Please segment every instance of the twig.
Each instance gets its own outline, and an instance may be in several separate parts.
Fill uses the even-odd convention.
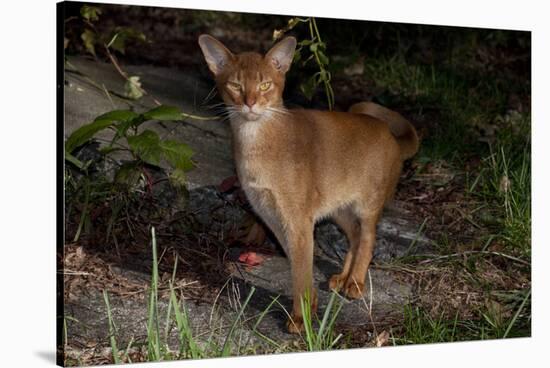
[[[221,118],[218,116],[200,116],[192,114],[182,112],[182,117],[186,118],[190,118],[196,120],[207,121],[214,120],[218,120]]]
[[[426,223],[428,219],[426,217],[420,226],[415,236],[415,237],[404,254],[404,256],[405,256],[409,255],[411,251],[416,244],[420,236],[420,235],[424,229]]]
[[[108,46],[105,44],[103,44],[104,47],[107,55],[113,65],[117,71],[126,81],[130,83],[136,88],[143,94],[145,95],[149,95],[155,104],[158,106],[162,105],[155,97],[151,95],[144,89],[136,83],[130,79],[126,73],[121,68],[118,63],[116,59],[109,50]]]
[[[475,222],[472,218],[458,207],[456,207],[455,210],[461,214],[459,215],[463,216],[460,218],[465,220],[472,224],[473,226],[479,229],[481,229],[481,226]],[[449,226],[450,227],[460,220],[460,219],[458,219],[452,222]],[[474,211],[470,212],[473,213]]]
[[[80,76],[94,87],[103,92],[105,92],[104,88],[88,76],[76,68],[73,64],[68,61],[66,61],[66,65],[70,67],[72,69],[66,69],[69,73],[74,73]],[[112,90],[108,90],[109,93],[118,97],[123,100],[127,102],[132,101],[131,99],[127,97]]]
[[[109,100],[114,110],[116,107],[116,106],[113,101],[107,89],[103,83],[102,85],[103,89]]]

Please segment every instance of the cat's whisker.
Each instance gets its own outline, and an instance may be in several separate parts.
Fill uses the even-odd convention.
[[[203,99],[202,104],[203,105],[207,103],[213,98],[217,95],[218,91],[216,86],[213,86],[213,87],[209,92],[207,96]]]
[[[273,115],[283,117],[289,115],[290,113],[289,111],[283,108],[269,107],[268,107],[265,109]]]
[[[240,114],[240,110],[234,109],[227,109],[224,114],[225,117],[230,120],[231,119],[239,115]]]
[[[203,105],[204,107],[209,108],[215,108],[222,107],[226,106],[226,103],[224,102],[219,102],[221,103],[217,103],[208,105]]]

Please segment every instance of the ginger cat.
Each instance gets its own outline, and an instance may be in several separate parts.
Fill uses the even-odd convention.
[[[314,312],[317,306],[316,292],[313,288],[313,234],[316,221],[330,216],[345,233],[350,244],[341,273],[332,276],[329,283],[331,289],[341,289],[348,298],[362,297],[366,273],[372,258],[375,241],[376,225],[386,202],[393,196],[400,174],[403,161],[413,156],[417,151],[419,142],[415,128],[399,114],[374,103],[364,102],[353,105],[348,112],[330,112],[300,109],[289,110],[284,107],[282,96],[285,83],[285,74],[290,68],[296,45],[295,37],[287,37],[275,45],[265,56],[252,52],[234,54],[212,36],[200,35],[199,44],[209,68],[214,75],[218,90],[228,110],[232,130],[234,155],[239,180],[253,208],[275,235],[290,260],[293,290],[293,311],[287,325],[289,332],[297,333],[304,329],[300,299],[309,295]]]

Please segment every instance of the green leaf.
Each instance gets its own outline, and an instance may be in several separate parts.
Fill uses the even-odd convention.
[[[324,70],[320,70],[319,74],[318,72],[319,79],[319,83],[322,81],[329,82],[331,78],[331,76],[329,72],[323,69]]]
[[[316,75],[313,75],[306,81],[300,84],[300,89],[301,91],[308,100],[312,99],[318,84],[316,77]]]
[[[117,121],[120,122],[124,122],[131,121],[140,116],[136,113],[130,110],[113,110],[97,117],[95,120],[109,120],[113,122]]]
[[[318,43],[312,43],[309,48],[311,49],[309,50],[313,53],[315,53],[317,51],[318,47]]]
[[[95,44],[97,40],[97,38],[95,32],[94,32],[89,29],[85,29],[83,33],[81,34],[81,38],[87,51],[93,55],[94,56],[96,56],[95,49]]]
[[[171,140],[167,140],[160,143],[164,158],[174,167],[181,170],[188,171],[194,167],[191,157],[194,152],[188,145]]]
[[[71,153],[77,148],[87,142],[98,132],[102,130],[107,128],[112,125],[112,121],[108,120],[96,120],[89,124],[85,125],[81,127],[76,130],[70,135],[65,143],[65,148],[66,152]]]
[[[322,64],[326,66],[327,65],[329,64],[329,60],[327,56],[320,50],[318,50],[318,56]]]
[[[131,150],[143,161],[152,165],[159,166],[163,150],[160,145],[160,139],[157,133],[150,130],[144,130],[141,134],[133,136],[128,137],[127,140]]]
[[[135,186],[138,182],[141,175],[141,168],[138,162],[134,161],[130,161],[132,162],[127,162],[121,165],[117,171],[116,170],[114,181],[117,183],[127,185],[131,187]]]
[[[130,27],[118,27],[113,33],[107,46],[109,48],[111,48],[123,54],[125,53],[126,42],[129,40],[135,40],[143,42],[146,41],[146,37],[143,33],[136,30]]]
[[[143,93],[141,88],[141,84],[139,80],[141,78],[138,76],[130,76],[126,82],[125,85],[125,96],[131,99],[135,99],[136,100],[142,97]]]
[[[185,171],[181,169],[174,169],[170,174],[169,179],[171,183],[174,187],[181,188],[186,188],[186,178]]]
[[[144,118],[147,120],[161,120],[165,121],[182,120],[182,113],[180,109],[176,107],[171,106],[161,105],[143,114]]]
[[[84,167],[84,163],[78,159],[74,156],[67,152],[65,152],[65,160],[71,163],[77,167],[77,168],[82,170]]]
[[[313,42],[313,41],[309,39],[305,39],[301,41],[297,44],[300,46],[307,46],[312,44]]]
[[[99,17],[98,16],[102,13],[100,8],[94,6],[84,5],[80,8],[80,13],[82,17],[89,21],[95,21],[99,19]]]
[[[103,154],[104,155],[108,155],[114,152],[119,151],[123,151],[128,149],[122,147],[118,147],[106,146],[107,147],[103,147],[99,148],[99,152]]]
[[[119,122],[115,126],[117,131],[116,135],[113,139],[113,142],[117,140],[121,136],[126,136],[126,133],[130,126],[138,122],[142,119],[141,115],[129,110],[114,110],[100,116],[95,120],[109,120],[113,122]]]
[[[141,160],[151,165],[160,166],[161,159],[164,159],[177,170],[188,171],[194,167],[191,157],[193,153],[192,149],[185,144],[173,140],[161,141],[157,133],[150,130],[146,130],[140,134],[127,138],[130,148]]]
[[[98,117],[92,122],[77,129],[70,135],[65,144],[65,150],[70,153],[77,148],[91,139],[96,133],[111,126],[116,122],[121,122],[121,123],[134,121],[139,115],[129,110],[113,110]]]

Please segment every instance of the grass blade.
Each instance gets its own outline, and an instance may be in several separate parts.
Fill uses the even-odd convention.
[[[110,305],[108,295],[106,289],[103,292],[104,301],[106,306],[108,319],[110,346],[111,344],[113,359],[115,364],[119,364],[121,363],[115,337],[115,326],[112,317]]]
[[[180,353],[185,357],[189,356],[194,359],[202,358],[203,354],[194,340],[185,306],[184,304],[181,310],[172,284],[170,281],[170,298],[173,306],[175,319],[179,334],[180,346]]]
[[[153,262],[150,294],[148,312],[147,334],[148,348],[148,356],[150,361],[155,361],[159,360],[161,356],[160,351],[160,341],[158,321],[158,265],[155,229],[153,226],[151,230],[152,238],[152,244]]]
[[[518,309],[514,315],[503,336],[503,338],[506,338],[510,332],[517,319],[519,315],[522,311],[525,306],[525,305],[531,294],[531,290],[530,288]]]
[[[229,343],[230,341],[238,321],[239,321],[243,313],[251,298],[255,291],[255,287],[252,287],[250,292],[247,297],[244,303],[240,309],[237,316],[232,324],[231,328],[230,329],[223,345],[222,351],[222,355],[220,356],[228,356],[228,355],[230,351],[230,347]]]

